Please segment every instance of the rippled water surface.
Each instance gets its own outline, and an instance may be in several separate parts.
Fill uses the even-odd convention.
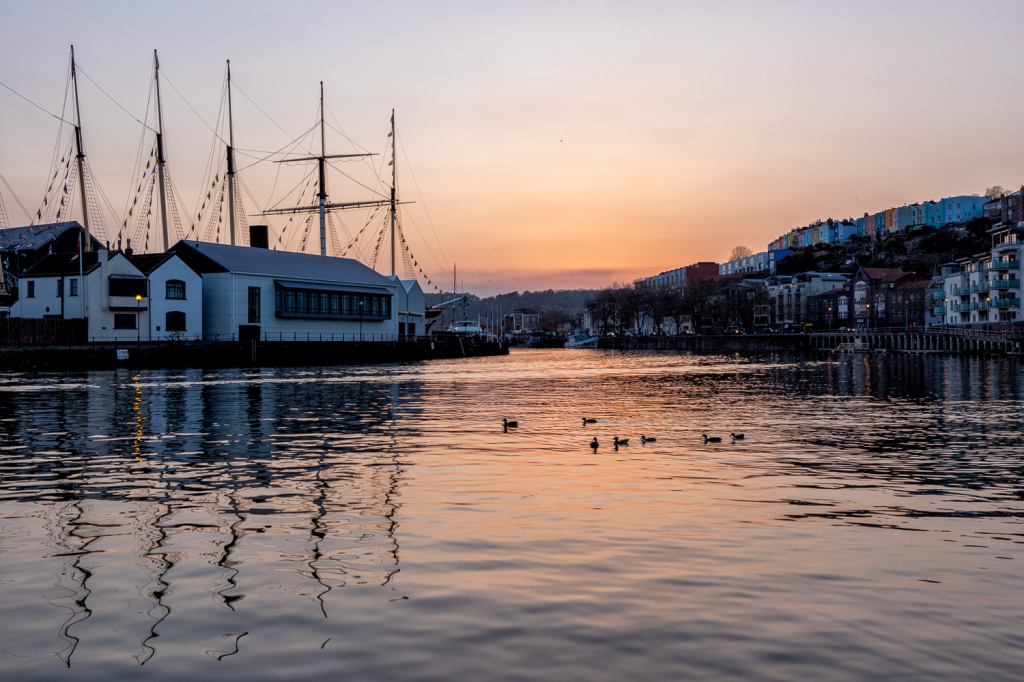
[[[951,357],[851,356],[830,359],[535,350],[504,357],[369,368],[116,372],[0,377],[0,679],[188,679],[571,680],[1020,679],[1024,665],[1024,437],[1024,375],[1015,361]],[[519,419],[520,427],[503,432],[501,418]],[[704,433],[725,437],[722,443],[700,443]],[[611,447],[615,435],[631,438],[627,447]]]

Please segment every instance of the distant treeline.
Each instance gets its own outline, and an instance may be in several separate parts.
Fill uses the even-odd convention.
[[[488,311],[502,309],[506,315],[517,308],[528,308],[540,313],[546,310],[563,310],[569,312],[583,311],[588,301],[600,290],[594,289],[555,290],[550,289],[545,291],[534,291],[514,292],[483,298],[468,293],[470,302],[469,315],[474,319],[479,315],[484,316]],[[428,294],[426,298],[427,305],[436,305],[442,301],[442,297],[437,294]],[[454,296],[445,292],[443,300],[449,300]]]

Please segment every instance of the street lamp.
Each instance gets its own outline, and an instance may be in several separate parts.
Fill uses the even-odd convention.
[[[141,339],[141,295],[136,294],[137,306],[137,345],[140,345]]]
[[[832,329],[832,308],[831,305],[828,309],[829,315],[828,314],[829,328],[830,333]]]
[[[870,303],[867,303],[866,306],[867,311],[866,322],[867,329],[870,331]]]
[[[361,295],[359,298],[359,314],[360,316],[359,321],[359,325],[360,343],[363,339],[362,326],[362,321],[363,311],[364,299]]]

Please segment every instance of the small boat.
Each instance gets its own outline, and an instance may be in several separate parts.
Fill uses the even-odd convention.
[[[567,339],[565,345],[566,348],[597,348],[599,338],[596,336],[592,336],[586,331],[582,329],[578,329],[575,334]]]

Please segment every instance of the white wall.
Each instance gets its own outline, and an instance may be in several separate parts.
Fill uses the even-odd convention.
[[[153,340],[168,339],[173,333],[166,330],[166,314],[172,311],[184,312],[186,316],[186,331],[182,334],[188,339],[203,338],[203,278],[186,265],[178,256],[174,256],[150,273],[150,300],[152,308],[149,336]],[[185,282],[185,300],[166,298],[168,280],[179,280]]]
[[[320,319],[314,318],[276,318],[274,277],[228,273],[216,273],[203,276],[203,333],[206,340],[237,338],[239,325],[248,325],[248,287],[257,285],[261,290],[260,335],[268,340],[331,340],[342,340],[346,334],[350,339],[362,332],[364,339],[394,339],[397,335],[397,312],[403,295],[395,291],[398,285],[384,286],[393,296],[391,303],[391,318],[383,321],[364,319],[361,326],[359,320]]]

